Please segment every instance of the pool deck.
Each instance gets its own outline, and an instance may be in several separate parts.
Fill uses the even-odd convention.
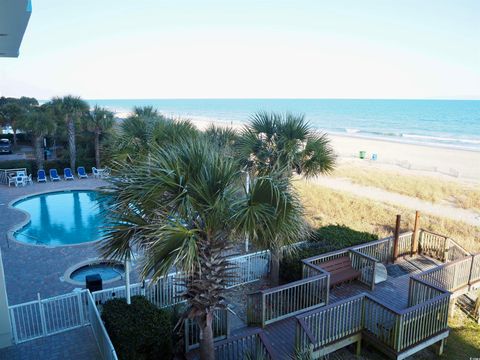
[[[26,214],[8,206],[11,202],[33,194],[66,190],[93,190],[108,183],[102,180],[90,178],[81,180],[41,183],[37,183],[24,187],[10,187],[0,184],[0,244],[3,260],[9,305],[35,300],[38,292],[42,298],[50,297],[70,292],[78,286],[60,280],[68,268],[87,259],[93,259],[99,256],[95,243],[58,247],[48,247],[24,244],[15,241],[8,238],[7,234],[12,228],[26,220]],[[110,287],[123,285],[122,280],[104,285],[104,287]],[[131,276],[132,283],[137,281],[136,271],[132,271]]]

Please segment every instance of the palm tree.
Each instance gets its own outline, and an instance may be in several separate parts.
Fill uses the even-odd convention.
[[[278,177],[257,177],[249,194],[239,181],[240,173],[235,160],[214,149],[202,138],[197,137],[163,148],[157,147],[151,154],[150,161],[123,162],[117,165],[116,173],[120,176],[111,179],[111,186],[105,190],[109,195],[107,215],[111,225],[106,231],[101,247],[102,256],[124,261],[130,259],[134,250],[140,250],[144,255],[142,277],[152,276],[154,281],[165,275],[174,267],[183,273],[182,279],[186,290],[182,295],[187,301],[188,306],[184,316],[196,320],[200,329],[200,355],[202,360],[214,360],[212,321],[214,311],[225,308],[225,289],[228,281],[232,276],[232,265],[229,260],[231,253],[230,248],[237,234],[249,233],[252,237],[271,238],[284,235],[291,238],[300,230],[298,225],[302,211],[300,204],[290,192],[289,183]]]
[[[69,149],[70,167],[75,170],[76,156],[76,138],[75,123],[79,121],[81,117],[85,115],[89,110],[89,105],[79,97],[69,95],[62,98],[58,97],[53,98],[49,103],[49,107],[53,108],[56,115],[62,119],[65,123],[67,130]]]
[[[113,158],[117,160],[126,160],[131,161],[135,158],[147,157],[151,153],[152,149],[158,146],[164,147],[174,143],[182,141],[187,138],[195,137],[198,131],[190,121],[186,120],[175,120],[164,117],[151,107],[135,107],[132,115],[122,121],[115,142]]]
[[[28,133],[32,136],[33,144],[35,151],[35,157],[38,170],[44,168],[44,156],[42,148],[44,137],[48,135],[53,134],[56,128],[56,123],[47,106],[41,106],[33,109],[24,117],[20,121],[18,125],[20,129],[21,129]]]
[[[113,112],[101,107],[95,105],[94,109],[84,118],[87,130],[94,134],[95,158],[97,168],[100,168],[100,136],[104,133],[112,128],[115,122]]]
[[[284,114],[261,112],[253,115],[249,124],[243,130],[237,144],[237,149],[241,164],[248,171],[248,175],[253,177],[269,175],[275,173],[290,181],[294,173],[308,177],[328,173],[334,168],[335,158],[333,151],[325,134],[319,134],[313,130],[303,115]],[[282,255],[281,247],[287,243],[288,239],[279,237],[263,239],[257,237],[262,245],[272,250],[271,279],[274,284],[278,284],[279,274],[279,264]]]

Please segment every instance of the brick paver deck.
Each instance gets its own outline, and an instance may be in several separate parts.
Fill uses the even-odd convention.
[[[25,220],[25,213],[9,207],[9,203],[23,197],[31,194],[61,190],[88,190],[97,188],[106,184],[104,181],[91,178],[71,181],[50,182],[22,187],[8,187],[0,184],[0,246],[2,251],[9,305],[35,300],[39,291],[42,298],[63,294],[72,291],[76,286],[66,282],[62,282],[60,278],[69,267],[85,260],[99,256],[95,243],[60,247],[47,247],[24,244],[14,241],[8,241],[7,232],[13,227]],[[107,284],[106,287],[110,287],[123,285],[122,280],[114,283]],[[131,282],[138,281],[134,270],[131,275]]]
[[[72,360],[96,360],[101,358],[97,345],[90,326],[79,328],[58,334],[30,341],[3,349],[0,349],[0,360],[63,360],[67,359]]]

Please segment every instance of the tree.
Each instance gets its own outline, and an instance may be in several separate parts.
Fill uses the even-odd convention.
[[[11,125],[13,133],[13,139],[14,147],[17,147],[17,138],[18,124],[27,114],[33,107],[38,106],[38,101],[34,98],[24,97],[18,98],[8,98],[2,97],[0,103],[0,119],[3,125]]]
[[[131,163],[124,162],[115,169],[117,175],[110,180],[111,186],[105,190],[109,194],[107,215],[110,226],[106,231],[101,247],[101,255],[122,261],[129,260],[136,249],[144,254],[142,274],[143,278],[151,275],[154,281],[165,275],[174,267],[183,273],[182,280],[186,289],[182,295],[187,301],[188,306],[184,316],[196,320],[200,329],[200,355],[202,360],[214,360],[212,319],[215,311],[226,307],[224,294],[226,286],[232,275],[232,265],[229,260],[231,254],[229,250],[237,234],[249,233],[252,237],[271,238],[301,232],[299,217],[303,213],[300,204],[290,191],[289,183],[280,177],[268,176],[255,178],[249,195],[239,180],[240,172],[234,159],[213,148],[203,138],[195,138],[153,151],[149,160]]]
[[[115,141],[113,158],[120,161],[125,160],[131,161],[135,158],[147,157],[151,153],[152,149],[158,146],[163,147],[196,136],[198,131],[190,121],[186,120],[175,120],[164,117],[151,107],[135,107],[132,115],[121,122]]]
[[[48,135],[53,134],[56,128],[56,122],[49,111],[47,106],[41,106],[33,109],[24,117],[19,121],[19,128],[27,133],[31,135],[33,144],[35,151],[35,157],[38,170],[44,168],[44,156],[42,148],[44,137]]]
[[[100,136],[104,133],[112,128],[115,122],[113,112],[101,107],[95,105],[94,109],[85,116],[85,121],[86,127],[88,131],[94,134],[95,158],[97,168],[100,168]]]
[[[270,175],[275,173],[290,182],[294,173],[308,177],[329,173],[334,167],[335,157],[326,135],[315,132],[308,123],[303,115],[284,114],[261,112],[253,115],[250,122],[243,130],[237,144],[237,151],[242,165],[249,173],[253,177]],[[278,284],[279,274],[279,263],[281,259],[281,247],[292,239],[281,237],[261,238],[257,236],[257,240],[272,251],[271,279],[274,284]]]
[[[89,105],[79,97],[69,95],[62,98],[56,97],[51,100],[48,106],[52,108],[55,114],[64,121],[67,131],[69,149],[70,167],[75,170],[76,158],[76,136],[75,125],[80,119],[83,116],[89,111]]]

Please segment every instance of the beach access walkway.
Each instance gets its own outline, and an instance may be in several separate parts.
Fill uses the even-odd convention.
[[[374,187],[360,185],[353,183],[347,179],[328,177],[319,177],[309,180],[317,184],[331,189],[350,193],[357,196],[370,199],[378,202],[385,202],[398,205],[417,210],[434,215],[457,221],[461,221],[474,226],[480,226],[480,214],[474,211],[459,208],[445,204],[436,204],[416,198],[388,191]]]

